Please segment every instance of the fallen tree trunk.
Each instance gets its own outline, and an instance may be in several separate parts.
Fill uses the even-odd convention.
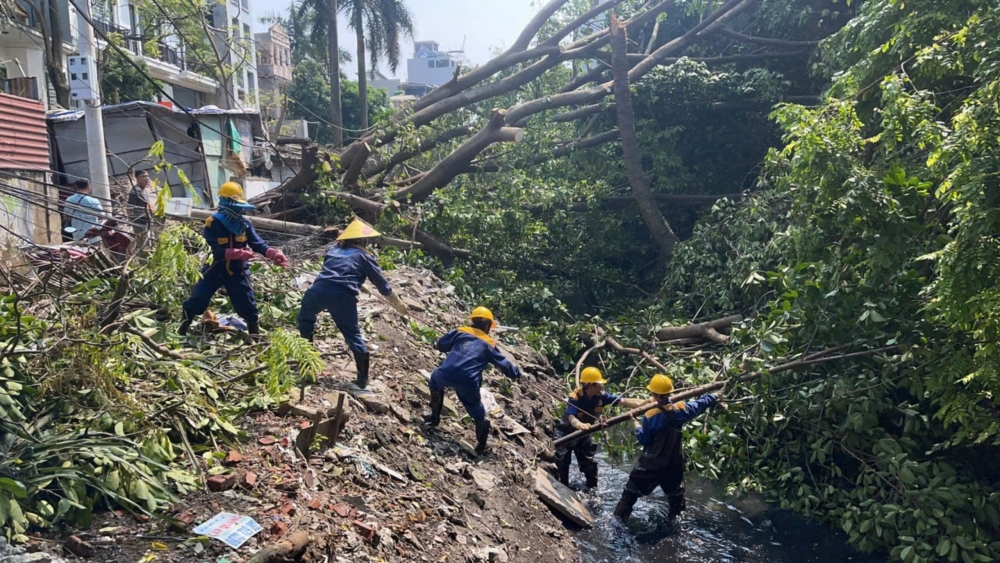
[[[304,236],[326,235],[334,239],[340,231],[324,226],[303,224],[251,216],[250,220],[252,224],[265,230],[281,233]],[[419,230],[415,241],[384,236],[377,238],[377,244],[405,249],[424,248]],[[472,253],[468,250],[454,249],[438,239],[434,239],[436,249],[447,249],[447,253],[451,256],[466,258],[470,257]],[[203,221],[214,213],[212,210],[192,209],[191,216],[192,220]],[[364,199],[348,194],[343,196],[358,199]]]
[[[629,71],[627,60],[626,30],[618,19],[612,14],[611,25],[612,67],[614,78],[614,91],[618,126],[627,176],[638,208],[652,239],[659,248],[661,264],[666,264],[670,259],[677,237],[653,198],[653,192],[642,165],[640,148],[636,131],[630,88]]]
[[[794,361],[779,365],[762,372],[754,373],[735,378],[733,383],[743,383],[755,380],[765,375],[772,375],[801,367],[856,357],[870,356],[899,349],[899,344],[875,349],[834,356],[828,356],[837,351],[843,350],[846,346],[839,346],[827,349],[817,353],[804,356]],[[604,424],[587,429],[574,432],[554,441],[554,446],[558,447],[575,441],[583,437],[634,418],[657,406],[657,402],[651,400],[645,404],[620,415],[607,419]],[[670,404],[724,389],[729,382],[718,382],[679,391],[669,396],[668,400],[664,404]]]
[[[303,554],[311,539],[308,532],[304,531],[296,531],[286,538],[260,550],[247,560],[246,563],[275,563],[294,560],[298,558]]]
[[[741,321],[743,316],[735,315],[719,319],[695,324],[672,327],[662,327],[656,331],[656,336],[658,343],[660,342],[692,338],[703,338],[719,343],[726,343],[729,337],[719,332],[720,329],[728,329],[733,323]]]

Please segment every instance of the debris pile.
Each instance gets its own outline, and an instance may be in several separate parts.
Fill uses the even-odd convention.
[[[528,375],[516,383],[489,369],[484,375],[483,398],[495,426],[486,455],[474,455],[472,422],[450,393],[439,428],[425,430],[420,417],[429,397],[428,378],[443,356],[433,349],[437,337],[465,323],[469,305],[458,298],[456,289],[425,270],[398,266],[386,275],[410,308],[411,318],[402,318],[376,294],[361,293],[358,313],[372,356],[371,383],[365,391],[354,386],[354,363],[328,315],[321,315],[314,348],[292,334],[297,303],[321,254],[287,272],[253,267],[267,337],[259,342],[245,341],[239,333],[200,331],[182,343],[168,314],[175,310],[199,258],[186,252],[197,239],[177,228],[165,233],[148,263],[134,269],[127,263],[64,276],[65,265],[50,262],[47,274],[6,277],[17,288],[4,313],[22,319],[16,334],[1,328],[10,348],[2,361],[14,378],[46,392],[32,396],[17,423],[30,431],[14,439],[25,451],[32,438],[54,439],[39,432],[36,420],[59,405],[48,432],[58,428],[62,440],[87,439],[97,447],[86,469],[101,477],[25,482],[24,472],[10,471],[28,494],[13,503],[43,517],[14,528],[21,542],[38,533],[63,545],[70,534],[87,547],[92,561],[216,561],[325,560],[530,561],[573,560],[574,547],[566,534],[557,533],[564,523],[534,492],[539,453],[544,460],[560,384],[544,357],[505,334],[496,335],[502,349]],[[193,530],[223,512],[253,520],[237,550]],[[38,469],[51,472],[66,458],[55,455]],[[57,287],[63,293],[45,296],[41,288]],[[76,450],[68,461],[85,458]],[[45,281],[70,280],[50,287]]]

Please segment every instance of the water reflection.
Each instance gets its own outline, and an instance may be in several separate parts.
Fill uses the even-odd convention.
[[[844,535],[792,513],[771,506],[755,495],[734,499],[725,496],[722,490],[709,481],[690,476],[686,477],[687,509],[674,525],[667,521],[668,506],[660,490],[638,501],[627,529],[611,514],[627,479],[631,464],[614,467],[600,454],[600,485],[598,490],[585,493],[587,503],[597,519],[594,529],[577,533],[582,560],[587,563],[613,563],[666,561],[677,562],[762,562],[828,563],[846,561],[866,563],[880,560],[856,552],[847,543]],[[573,469],[571,480],[582,483],[582,476]]]

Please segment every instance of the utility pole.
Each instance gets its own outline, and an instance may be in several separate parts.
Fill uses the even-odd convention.
[[[90,79],[93,93],[84,99],[86,136],[88,147],[88,160],[92,193],[101,203],[107,213],[111,213],[111,197],[109,181],[99,82],[96,61],[97,46],[94,31],[89,22],[91,18],[91,0],[80,0],[74,3],[78,10],[78,50],[81,57],[87,57],[88,67],[93,70]]]

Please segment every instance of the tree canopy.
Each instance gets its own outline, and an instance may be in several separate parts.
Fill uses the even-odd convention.
[[[661,359],[683,385],[715,381],[830,348],[866,351],[837,363],[781,373],[729,391],[737,406],[690,433],[692,466],[737,488],[765,491],[786,506],[839,526],[862,550],[882,550],[899,561],[991,561],[1000,558],[998,422],[1000,303],[1000,188],[997,178],[1000,11],[992,1],[786,0],[679,2],[549,1],[507,50],[440,87],[364,139],[338,152],[339,171],[323,177],[305,175],[260,202],[285,205],[318,186],[329,198],[300,212],[342,218],[348,209],[418,241],[468,296],[493,307],[568,370],[583,347],[577,336],[598,327],[636,346],[648,340],[652,328],[736,313],[745,319],[721,350],[682,349]],[[607,19],[613,11],[627,35],[627,63],[642,170],[664,217],[680,240],[662,263],[625,170],[614,101]],[[607,358],[614,380],[643,366]],[[436,263],[418,252],[408,259]]]

